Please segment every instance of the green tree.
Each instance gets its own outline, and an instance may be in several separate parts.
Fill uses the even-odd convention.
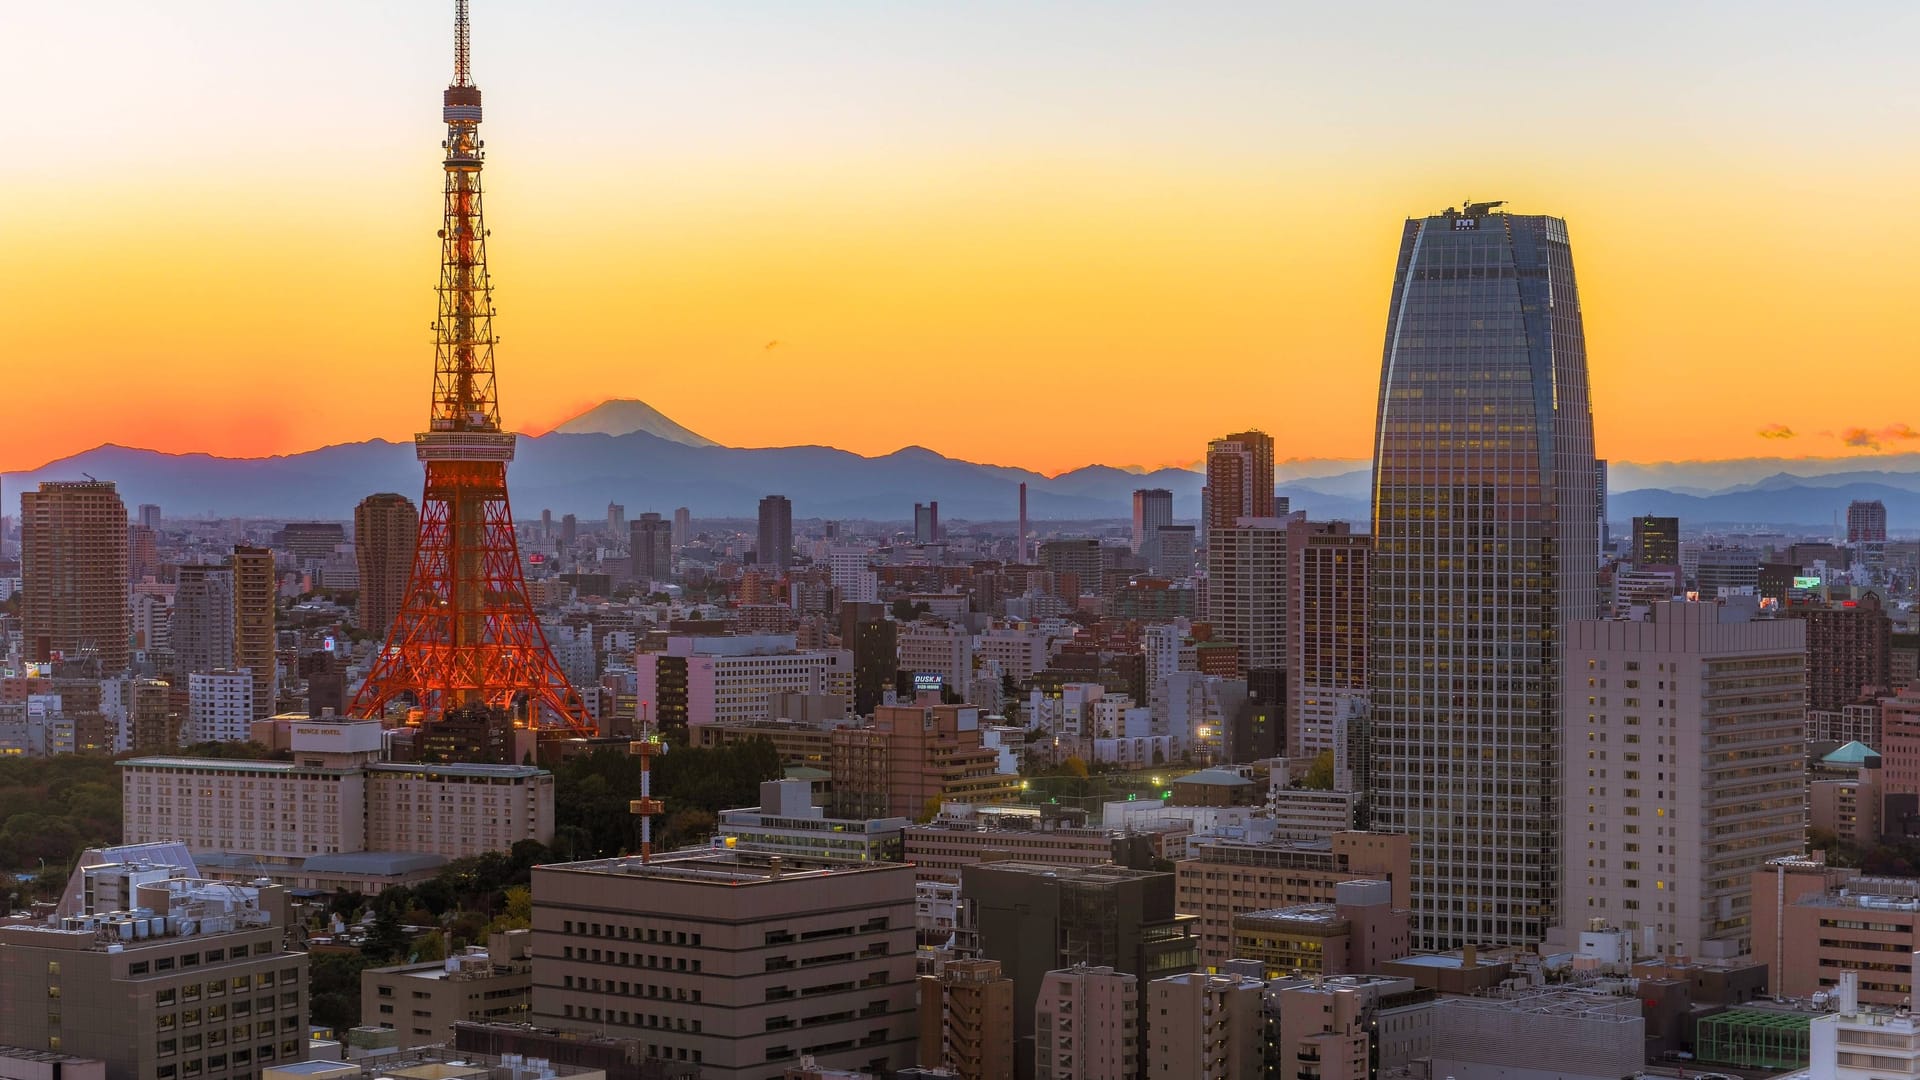
[[[1331,750],[1323,750],[1314,759],[1301,783],[1302,788],[1313,790],[1331,791],[1334,785],[1334,757]]]
[[[347,953],[312,953],[309,958],[310,994],[309,1010],[312,1023],[341,1033],[360,1024],[360,973],[371,965],[363,955]]]
[[[409,944],[399,913],[399,907],[394,904],[381,904],[377,910],[361,953],[377,965],[391,963],[400,957]]]
[[[439,931],[435,930],[414,937],[408,945],[409,962],[423,963],[445,960],[447,953],[445,936]]]

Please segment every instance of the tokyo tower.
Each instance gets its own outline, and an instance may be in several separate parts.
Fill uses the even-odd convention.
[[[392,702],[409,697],[429,720],[456,708],[481,705],[505,709],[529,723],[581,735],[595,735],[597,727],[555,660],[527,596],[508,499],[505,469],[514,456],[517,436],[501,429],[494,372],[493,299],[486,261],[481,179],[484,144],[478,136],[482,97],[470,74],[468,0],[456,0],[454,78],[444,93],[444,205],[433,396],[428,430],[415,435],[416,455],[426,468],[418,538],[406,594],[383,648],[349,710],[356,717],[380,717]]]

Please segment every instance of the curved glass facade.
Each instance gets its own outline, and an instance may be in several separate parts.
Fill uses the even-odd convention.
[[[1564,623],[1597,616],[1598,525],[1593,512],[1596,470],[1581,313],[1565,223],[1558,218],[1494,213],[1479,205],[1406,223],[1391,297],[1382,371],[1374,456],[1371,685],[1374,743],[1373,827],[1413,835],[1415,939],[1422,948],[1537,943],[1556,922],[1559,866],[1560,664]]]

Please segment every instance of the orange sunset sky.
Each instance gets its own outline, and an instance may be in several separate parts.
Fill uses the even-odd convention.
[[[1568,5],[887,3],[543,4],[474,0],[475,73],[486,94],[487,178],[503,417],[535,432],[607,397],[639,397],[700,433],[733,446],[828,443],[871,455],[915,443],[958,457],[1057,471],[1086,464],[1190,463],[1210,436],[1255,425],[1275,433],[1283,458],[1368,455],[1388,287],[1402,219],[1475,197],[1568,219],[1580,278],[1601,454],[1629,461],[1919,449],[1920,311],[1920,78],[1910,60],[1920,5]],[[450,1],[0,3],[0,370],[6,373],[0,468],[23,469],[105,442],[251,456],[413,432],[426,418],[439,221],[438,94],[449,73]]]

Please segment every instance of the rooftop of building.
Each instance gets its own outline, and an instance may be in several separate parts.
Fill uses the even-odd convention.
[[[346,1062],[319,1060],[268,1066],[261,1075],[269,1080],[275,1076],[342,1076],[353,1070],[366,1077],[394,1078],[398,1080],[520,1080],[543,1076],[563,1080],[574,1076],[585,1080],[606,1075],[603,1070],[515,1054],[494,1055],[439,1046],[407,1049]]]
[[[1173,782],[1177,784],[1205,784],[1217,787],[1246,787],[1254,782],[1230,769],[1201,769],[1201,771],[1174,777]]]
[[[1349,923],[1347,919],[1334,904],[1316,903],[1241,913],[1234,916],[1236,924],[1242,920],[1298,925],[1302,926],[1313,925],[1331,929]]]
[[[457,777],[487,779],[524,779],[546,772],[536,766],[466,763],[419,764],[415,763],[375,762],[345,766],[316,766],[290,761],[162,756],[128,758],[118,763],[123,767],[171,768],[191,770],[272,774],[319,774],[340,775],[362,771],[397,774],[422,774],[437,777]]]
[[[1448,1008],[1495,1011],[1533,1015],[1577,1018],[1607,1023],[1626,1024],[1643,1021],[1641,1003],[1637,998],[1579,989],[1561,988],[1536,988],[1522,991],[1479,996],[1442,998],[1440,1004]]]
[[[1057,878],[1088,882],[1112,882],[1138,880],[1166,876],[1162,871],[1140,870],[1114,864],[1106,864],[1079,866],[1063,865],[1041,861],[1000,860],[975,864],[964,868],[964,872],[995,871],[1026,874],[1031,876]]]
[[[1823,764],[1861,766],[1870,758],[1878,759],[1882,755],[1858,740],[1849,742],[1820,758]]]
[[[740,849],[697,847],[655,855],[649,862],[633,856],[544,865],[536,869],[542,872],[578,873],[643,878],[688,884],[735,887],[912,869],[908,864],[900,863],[773,854]]]
[[[4,1044],[0,1044],[0,1059],[19,1061],[27,1061],[54,1064],[85,1064],[97,1060],[58,1052]]]

